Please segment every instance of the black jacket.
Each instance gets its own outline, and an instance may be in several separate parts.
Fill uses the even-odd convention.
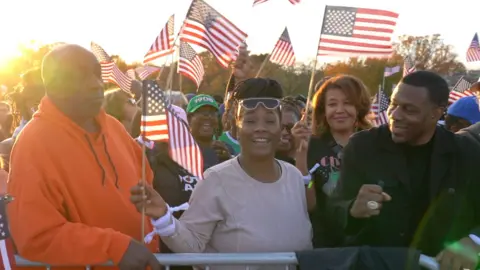
[[[340,224],[349,238],[348,245],[358,245],[405,247],[409,246],[421,250],[425,255],[434,256],[444,248],[444,244],[456,241],[473,233],[480,236],[480,197],[478,193],[480,189],[480,170],[478,169],[480,160],[480,147],[464,137],[452,133],[438,126],[434,138],[430,164],[429,189],[425,197],[428,209],[423,215],[421,223],[417,225],[415,235],[406,233],[411,222],[412,214],[418,207],[412,200],[406,161],[398,145],[393,142],[387,125],[354,134],[345,148],[340,179],[329,209]],[[382,184],[385,192],[392,196],[392,201],[384,203],[379,216],[367,219],[354,219],[349,214],[349,210],[360,188],[363,184]]]
[[[312,175],[315,184],[316,204],[315,210],[310,215],[314,233],[313,240],[314,248],[333,247],[337,247],[341,245],[343,241],[343,237],[342,230],[336,224],[331,222],[331,220],[326,214],[326,203],[329,198],[328,191],[333,189],[335,185],[330,177],[333,173],[338,173],[341,167],[341,157],[342,147],[336,143],[332,135],[328,132],[319,136],[315,136],[310,139],[307,155],[308,169],[314,167],[317,163],[321,165]]]
[[[381,248],[359,247],[349,247],[345,248],[335,248],[319,249],[297,252],[296,255],[300,270],[349,270],[353,269],[360,270],[372,270],[376,269],[389,270],[415,270],[420,269],[419,259],[421,254],[418,251],[401,248]]]
[[[473,142],[474,143],[479,145],[480,147],[480,122],[466,128],[459,131],[456,133],[467,138]]]

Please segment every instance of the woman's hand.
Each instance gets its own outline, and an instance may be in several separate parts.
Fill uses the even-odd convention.
[[[220,161],[225,161],[231,158],[231,155],[228,148],[224,142],[220,141],[212,141],[212,148],[215,150],[218,157]]]
[[[131,196],[130,197],[131,202],[135,205],[137,211],[141,212],[144,206],[145,208],[145,214],[154,220],[158,219],[166,214],[168,210],[168,206],[162,197],[154,190],[152,186],[148,185],[144,186],[140,183],[135,186],[131,188],[130,192]]]
[[[246,46],[247,45],[243,46],[240,46],[238,55],[234,65],[233,73],[237,82],[247,79],[248,73],[250,72],[251,68],[251,64],[249,60],[249,52]]]
[[[291,131],[293,136],[295,140],[295,148],[296,146],[299,152],[303,152],[307,150],[308,148],[308,144],[310,137],[312,133],[311,130],[303,119],[302,119],[295,124]]]

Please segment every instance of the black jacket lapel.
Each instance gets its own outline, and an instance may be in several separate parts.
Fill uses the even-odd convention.
[[[433,200],[437,197],[438,193],[446,181],[451,180],[451,173],[449,174],[450,170],[455,167],[455,160],[454,156],[455,150],[455,134],[448,131],[441,127],[437,127],[435,134],[432,154],[431,157],[429,180],[430,186],[430,191],[429,195],[431,200]]]
[[[392,170],[395,178],[405,186],[407,190],[411,191],[411,186],[409,182],[409,176],[408,172],[407,163],[404,155],[399,146],[393,142],[391,138],[391,134],[387,126],[383,126],[380,132],[378,141],[379,145],[383,152],[381,159],[383,160],[379,160],[379,167],[381,164],[385,164],[386,168],[382,168],[382,170]]]

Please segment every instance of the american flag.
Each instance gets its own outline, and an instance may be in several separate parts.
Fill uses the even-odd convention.
[[[161,31],[159,35],[158,35],[145,56],[144,56],[143,64],[149,63],[155,60],[173,53],[175,49],[174,44],[174,15],[171,15],[165,26]]]
[[[135,70],[131,69],[130,69],[128,70],[127,70],[125,74],[130,78],[133,80],[137,79],[136,78]]]
[[[137,67],[135,70],[138,75],[138,77],[142,80],[146,79],[146,78],[152,74],[160,71],[161,69],[157,67],[149,66],[139,66],[141,67]]]
[[[467,50],[467,54],[466,59],[467,62],[473,62],[480,61],[480,52],[479,41],[477,33],[476,32],[469,47]]]
[[[392,37],[398,18],[398,14],[393,12],[381,10],[338,6],[326,6],[322,29],[318,49],[318,55],[349,56],[376,56],[387,57],[393,52],[392,41]]]
[[[415,65],[410,56],[406,56],[405,58],[404,56],[403,73],[403,77],[404,77],[409,74],[416,71],[416,69]]]
[[[240,43],[235,52],[235,59],[237,58],[240,53],[241,50],[246,50],[248,46],[247,45],[246,41],[245,40],[241,43]]]
[[[384,77],[388,77],[391,76],[400,71],[400,66],[397,66],[393,67],[385,67],[384,72]]]
[[[193,0],[189,10],[180,34],[181,41],[200,46],[210,51],[215,57],[221,66],[227,68],[230,62],[236,58],[236,51],[240,44],[246,39],[247,35],[225,17],[202,0]]]
[[[102,70],[102,78],[103,82],[108,83],[113,83],[119,86],[123,91],[130,92],[131,87],[132,79],[122,72],[111,58],[105,51],[102,47],[95,43],[91,41],[91,52],[95,55],[101,66]]]
[[[192,80],[196,85],[198,89],[205,74],[203,64],[200,58],[195,51],[189,44],[185,42],[181,42],[179,51],[178,72],[184,76]]]
[[[280,38],[277,42],[271,54],[270,59],[271,62],[274,63],[281,65],[289,66],[293,66],[294,65],[296,60],[293,48],[288,32],[287,28],[286,27]]]
[[[167,107],[164,93],[155,81],[151,80],[145,80],[143,84],[144,97],[147,97],[143,104],[142,114],[141,129],[143,137],[152,141],[168,141],[170,150],[170,154],[173,160],[193,175],[203,179],[203,158],[201,150],[195,141],[189,130],[188,124],[182,120],[171,110]]]
[[[473,84],[468,81],[462,76],[457,82],[454,86],[450,92],[448,101],[449,103],[450,104],[463,97],[471,96],[475,94],[469,90],[472,85]]]
[[[267,2],[269,0],[254,0],[253,6],[255,6],[259,4]],[[293,5],[295,5],[300,3],[302,1],[300,0],[287,0]]]
[[[387,96],[383,91],[384,90],[380,90],[375,96],[371,106],[371,112],[373,113],[374,117],[373,121],[372,121],[375,126],[380,126],[380,125],[388,123],[387,108],[388,110],[389,104],[389,100]]]
[[[10,238],[10,234],[8,226],[8,222],[6,214],[6,203],[7,203],[5,199],[0,199],[0,260],[0,270],[6,270],[15,269],[15,264],[14,249],[12,239]]]

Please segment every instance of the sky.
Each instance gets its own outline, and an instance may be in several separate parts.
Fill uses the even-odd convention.
[[[18,43],[34,40],[44,43],[57,42],[75,43],[88,48],[91,40],[100,45],[110,54],[118,54],[128,62],[141,61],[170,15],[175,14],[175,30],[177,34],[192,0],[138,0],[134,1],[120,0],[17,0],[0,2],[0,34],[2,38],[0,45],[0,61],[9,55],[15,54]],[[479,31],[480,27],[474,23],[480,9],[480,1],[464,0],[449,1],[423,0],[338,0],[332,1],[302,0],[301,4],[293,6],[286,0],[270,0],[263,4],[252,7],[253,0],[204,0],[248,34],[247,43],[252,53],[270,53],[283,30],[287,25],[296,56],[297,61],[308,62],[314,59],[319,38],[325,5],[332,5],[383,9],[400,13],[395,36],[404,34],[415,35],[441,34],[445,42],[454,46],[460,61],[465,62],[465,52],[471,41],[475,32]],[[467,68],[480,68],[480,64],[467,64]],[[320,64],[334,59],[322,58]]]

